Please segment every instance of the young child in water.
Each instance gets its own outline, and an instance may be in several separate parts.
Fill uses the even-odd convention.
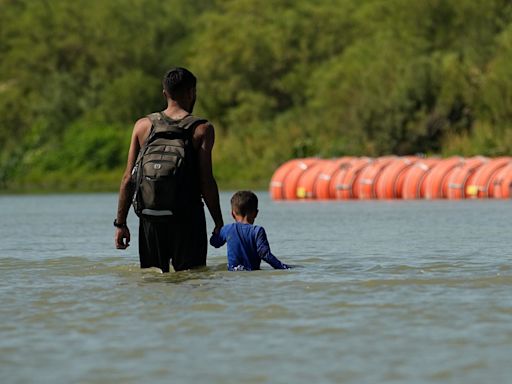
[[[278,260],[271,252],[264,228],[253,224],[258,213],[258,200],[256,195],[250,191],[238,191],[232,196],[231,202],[232,215],[236,222],[222,227],[219,235],[213,234],[209,243],[217,249],[227,242],[227,248],[228,270],[233,271],[245,270],[249,271],[254,270],[260,270],[261,259],[269,264],[275,269],[287,269],[290,267]]]

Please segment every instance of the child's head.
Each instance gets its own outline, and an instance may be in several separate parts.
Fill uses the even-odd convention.
[[[232,214],[236,221],[244,221],[244,219],[248,222],[252,224],[258,213],[258,199],[256,195],[251,191],[238,191],[232,196],[231,200],[231,204]]]

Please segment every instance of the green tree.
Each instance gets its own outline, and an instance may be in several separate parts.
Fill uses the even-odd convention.
[[[80,185],[80,179],[117,184],[132,126],[136,118],[164,107],[160,81],[168,66],[187,65],[199,78],[197,114],[210,118],[218,128],[214,167],[222,185],[238,186],[245,183],[263,186],[278,165],[291,157],[428,153],[465,155],[478,153],[490,155],[509,154],[512,148],[512,73],[510,66],[512,47],[512,4],[507,0],[420,0],[413,2],[405,0],[279,0],[268,3],[256,0],[112,0],[107,2],[98,0],[0,0],[0,183],[51,186],[50,180],[60,184],[72,173],[75,181],[70,186]]]

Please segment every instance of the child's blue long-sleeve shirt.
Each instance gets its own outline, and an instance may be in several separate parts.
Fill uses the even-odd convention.
[[[212,235],[210,242],[211,245],[218,248],[227,243],[228,270],[259,270],[262,259],[276,269],[288,269],[289,267],[280,261],[271,253],[270,248],[264,228],[260,226],[249,224],[236,222],[222,227],[219,235]]]

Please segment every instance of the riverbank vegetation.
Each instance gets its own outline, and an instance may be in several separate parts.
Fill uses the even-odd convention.
[[[273,171],[283,162],[296,156],[401,155],[420,153],[431,155],[511,155],[512,149],[512,4],[506,0],[411,1],[403,0],[280,0],[269,2],[254,0],[110,0],[45,1],[0,0],[0,188],[4,190],[116,190],[122,172],[133,124],[137,118],[164,107],[160,79],[170,66],[186,66],[199,77],[196,114],[209,118],[216,126],[217,137],[214,158],[216,176],[222,188],[265,187]]]

